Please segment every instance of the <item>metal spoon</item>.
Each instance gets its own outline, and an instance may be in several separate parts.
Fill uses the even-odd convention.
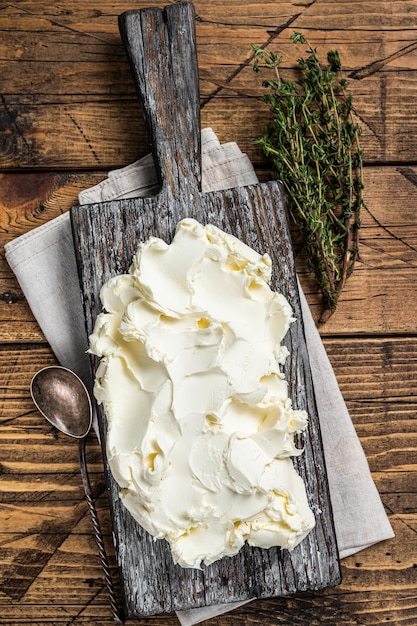
[[[85,451],[86,439],[92,424],[92,408],[89,393],[80,378],[73,371],[61,366],[51,366],[42,369],[35,374],[31,382],[30,389],[33,401],[40,412],[51,424],[64,433],[79,440],[79,447],[80,469],[85,493],[91,516],[96,541],[103,570],[115,624],[124,624],[123,620],[117,605],[115,590],[113,584],[104,545],[103,538],[89,480]]]

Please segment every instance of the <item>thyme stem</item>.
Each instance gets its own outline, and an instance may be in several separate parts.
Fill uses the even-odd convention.
[[[300,58],[297,62],[299,77],[295,82],[285,78],[279,73],[283,58],[252,45],[255,55],[254,70],[258,72],[262,69],[273,70],[274,78],[261,82],[268,91],[262,97],[270,106],[274,118],[266,126],[263,136],[256,140],[272,163],[275,175],[283,182],[289,211],[303,238],[310,265],[323,294],[324,308],[320,321],[326,321],[335,310],[341,292],[347,279],[352,272],[357,258],[363,183],[363,155],[359,144],[360,128],[352,120],[352,98],[346,92],[347,82],[343,76],[340,58],[337,50],[327,54],[328,65],[324,68],[320,63],[316,52],[302,34],[294,33],[291,38],[295,43],[307,46],[307,58]]]

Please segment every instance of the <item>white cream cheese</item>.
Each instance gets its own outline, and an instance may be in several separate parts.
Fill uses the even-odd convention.
[[[294,434],[305,430],[307,413],[293,409],[280,368],[288,354],[281,342],[293,320],[291,307],[284,297],[270,290],[271,262],[269,255],[262,256],[232,236],[211,225],[203,226],[191,218],[180,222],[171,245],[154,237],[139,246],[128,274],[113,278],[102,287],[101,298],[105,312],[99,315],[90,342],[90,351],[102,358],[96,374],[94,394],[99,403],[103,403],[108,423],[107,452],[110,468],[121,489],[121,500],[137,521],[154,537],[168,540],[174,561],[182,566],[197,568],[227,555],[234,556],[247,541],[251,546],[294,548],[316,524],[308,504],[304,483],[294,468],[290,457],[301,453],[294,444]]]

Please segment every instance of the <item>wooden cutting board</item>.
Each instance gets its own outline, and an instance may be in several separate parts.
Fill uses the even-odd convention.
[[[112,477],[105,457],[106,419],[102,411],[98,408],[105,472],[108,483],[116,549],[127,618],[204,606],[217,603],[284,595],[336,585],[340,582],[340,571],[319,426],[301,315],[294,263],[281,183],[274,182],[210,193],[201,193],[199,94],[193,6],[187,3],[170,5],[162,11],[156,8],[126,12],[120,16],[119,25],[142,103],[160,181],[160,191],[155,197],[114,201],[72,208],[71,215],[88,333],[92,332],[95,320],[101,309],[99,293],[101,287],[110,277],[127,271],[138,243],[152,236],[158,236],[170,243],[179,220],[187,216],[205,223],[211,223],[234,235],[261,253],[268,252],[274,262],[272,288],[283,293],[292,305],[298,321],[292,325],[285,342],[290,352],[285,368],[293,405],[309,412],[309,426],[298,442],[306,451],[293,461],[305,482],[310,504],[316,515],[316,527],[292,553],[275,548],[265,550],[245,546],[237,556],[223,559],[201,570],[185,569],[173,564],[168,544],[163,540],[155,541],[134,520],[118,499],[119,488]],[[96,368],[97,360],[92,357],[92,369]]]

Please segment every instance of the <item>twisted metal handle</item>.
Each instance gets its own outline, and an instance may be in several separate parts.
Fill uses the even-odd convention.
[[[91,486],[88,473],[86,458],[86,437],[79,439],[79,450],[80,470],[86,498],[89,507],[94,533],[107,588],[109,598],[115,624],[120,625],[124,623],[122,615],[118,607],[115,590],[106,553],[100,524],[92,494]]]

